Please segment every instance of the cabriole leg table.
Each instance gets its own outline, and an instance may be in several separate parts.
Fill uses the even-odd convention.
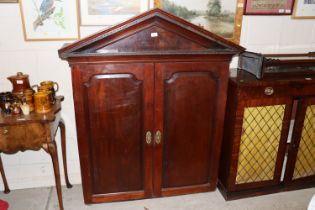
[[[57,192],[60,210],[64,210],[63,204],[59,165],[57,147],[55,139],[56,132],[60,127],[61,139],[62,153],[65,177],[67,187],[71,188],[72,186],[69,181],[67,169],[65,124],[60,115],[62,96],[58,96],[56,104],[53,106],[53,110],[49,113],[45,114],[32,113],[27,116],[19,115],[21,116],[5,115],[0,115],[0,153],[13,154],[20,151],[33,150],[35,151],[43,149],[50,155],[52,160],[55,178]],[[10,192],[6,178],[1,158],[0,155],[0,171],[3,181],[5,194]]]

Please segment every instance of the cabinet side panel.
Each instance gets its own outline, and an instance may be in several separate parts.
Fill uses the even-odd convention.
[[[214,100],[216,96],[217,85],[216,80],[212,77],[211,72],[179,72],[172,75],[172,77],[164,82],[165,91],[164,100],[164,108],[165,112],[164,125],[163,165],[162,186],[163,188],[187,186],[192,185],[205,184],[209,182],[210,154],[211,143],[213,140],[212,132],[215,108]]]
[[[225,119],[224,124],[224,129],[221,152],[219,172],[219,180],[222,185],[226,188],[228,187],[228,184],[230,176],[231,170],[235,170],[231,167],[232,161],[232,155],[233,147],[235,147],[234,139],[236,123],[236,114],[238,106],[238,98],[237,94],[238,92],[238,88],[236,84],[235,84],[230,80],[229,82],[227,99],[227,103]]]
[[[138,191],[143,189],[143,147],[142,143],[143,123],[143,86],[142,81],[139,81],[130,74],[108,74],[104,75],[97,75],[91,78],[89,82],[85,84],[85,95],[88,108],[89,128],[89,135],[92,171],[93,178],[92,188],[93,194],[100,194],[133,191]]]

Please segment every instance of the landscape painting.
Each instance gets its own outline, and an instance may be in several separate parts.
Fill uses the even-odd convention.
[[[193,0],[195,1],[187,0],[161,0],[160,5],[161,8],[175,15],[183,18],[212,32],[222,36],[226,38],[233,38],[234,32],[235,22],[235,18],[237,7],[237,0]]]
[[[90,0],[80,0],[80,9],[81,25],[107,25],[109,26],[117,24],[148,10],[149,6],[149,0]]]
[[[141,11],[141,0],[124,1],[110,0],[105,0],[107,1],[101,0],[88,0],[88,11],[89,15],[101,15],[105,14],[110,15],[114,15],[118,13],[124,15],[130,15],[139,14]]]

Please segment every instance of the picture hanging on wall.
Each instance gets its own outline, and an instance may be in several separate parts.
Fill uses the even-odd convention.
[[[294,0],[246,0],[245,11],[245,15],[291,15],[294,3]]]
[[[80,0],[80,19],[81,25],[106,25],[111,26],[129,19],[134,16],[146,11],[149,9],[149,0],[108,0]]]
[[[23,25],[24,33],[24,37],[26,41],[34,41],[57,40],[72,40],[79,39],[79,32],[77,10],[77,1],[75,0],[20,0],[20,8]]]
[[[238,44],[240,40],[240,35],[242,23],[243,10],[244,6],[244,0],[181,0],[155,0],[155,7],[158,7],[184,19],[214,33],[222,36]]]
[[[293,16],[292,16],[293,18],[302,19],[314,19],[315,17],[315,0],[296,0],[294,8]]]
[[[18,0],[0,0],[0,3],[18,3]]]

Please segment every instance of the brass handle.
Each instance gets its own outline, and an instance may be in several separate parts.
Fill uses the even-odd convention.
[[[266,87],[264,91],[265,95],[266,95],[270,96],[274,94],[274,89],[271,87]]]
[[[149,146],[151,144],[152,140],[152,135],[150,131],[147,131],[146,134],[146,142]]]
[[[161,132],[159,131],[158,130],[155,134],[155,142],[156,144],[160,144],[161,142]]]

